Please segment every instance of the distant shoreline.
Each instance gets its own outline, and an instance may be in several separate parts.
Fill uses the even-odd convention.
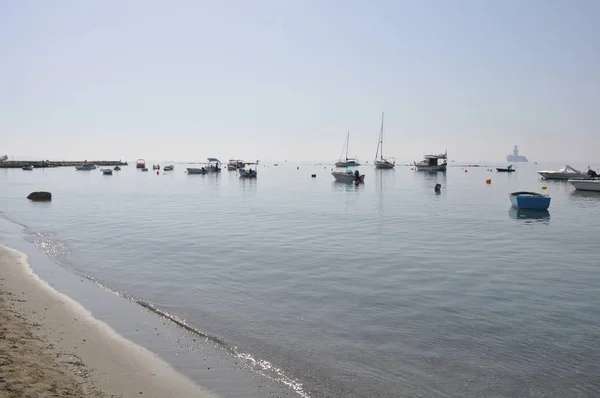
[[[36,168],[70,167],[77,166],[83,164],[87,164],[99,166],[125,166],[129,164],[127,162],[110,160],[101,160],[87,161],[83,160],[77,161],[69,161],[65,160],[59,161],[42,161],[10,160],[0,162],[0,168],[21,168],[30,165]]]

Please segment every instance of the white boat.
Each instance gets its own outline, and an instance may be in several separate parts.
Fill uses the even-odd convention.
[[[376,169],[391,169],[395,167],[395,158],[392,157],[388,158],[383,158],[383,142],[384,120],[384,113],[382,113],[381,125],[379,137],[376,154],[374,163]],[[379,155],[379,160],[378,158]]]
[[[600,179],[574,179],[572,180],[568,180],[568,182],[572,184],[576,190],[587,191],[593,191],[600,192]]]
[[[350,183],[354,183],[358,180],[359,183],[364,183],[365,174],[360,174],[356,169],[353,173],[350,169],[343,172],[339,171],[332,171],[332,174],[336,181],[341,182]]]
[[[445,172],[447,168],[447,151],[442,154],[433,154],[424,156],[424,160],[418,163],[414,162],[415,167],[419,171],[424,171],[439,172],[437,171]],[[439,160],[443,160],[443,162],[439,164]]]
[[[257,170],[255,169],[249,168],[248,170],[239,168],[238,171],[241,178],[247,178],[251,179],[253,178],[257,178]]]
[[[345,147],[345,160],[343,159],[341,155],[344,153],[344,149],[342,152],[338,161],[335,164],[336,167],[347,167],[360,166],[360,164],[357,158],[349,158],[348,156],[349,138],[349,132],[348,130],[347,137],[344,147]]]
[[[27,171],[31,171],[35,168],[31,165],[25,165],[27,166],[23,166],[22,169],[23,170]]]
[[[174,169],[174,165],[170,164],[172,165],[167,165],[163,167],[163,171],[173,171]]]
[[[141,169],[146,168],[145,163],[146,163],[145,160],[140,158],[141,159],[137,159],[136,164],[136,168],[137,168]]]
[[[565,165],[565,167],[555,171],[537,171],[544,179],[553,180],[559,180],[580,179],[584,179],[588,178],[588,175],[574,168],[569,165]]]
[[[101,170],[104,176],[105,175],[111,175],[113,174],[113,170],[112,169],[104,168],[106,169],[101,169]]]
[[[221,163],[218,159],[214,158],[207,158],[208,162],[205,167],[197,168],[187,168],[188,175],[189,174],[202,174],[202,175],[210,173],[217,173],[221,171],[220,165]]]

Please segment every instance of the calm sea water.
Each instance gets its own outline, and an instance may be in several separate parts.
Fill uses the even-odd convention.
[[[96,279],[109,288],[185,320],[188,325],[221,341],[299,387],[305,397],[485,397],[596,396],[600,395],[600,194],[575,192],[570,184],[540,180],[535,170],[563,165],[519,165],[513,174],[490,172],[485,168],[450,167],[446,174],[427,174],[400,167],[393,171],[361,167],[367,182],[359,187],[334,182],[327,165],[280,163],[260,166],[257,180],[242,180],[233,172],[224,171],[219,175],[187,176],[184,164],[169,173],[142,172],[129,165],[111,176],[65,168],[26,171],[0,169],[0,201],[3,217],[27,226],[29,237],[61,266]],[[535,217],[510,208],[508,192],[519,190],[540,190],[544,184],[553,200],[548,214]],[[24,198],[32,190],[49,190],[54,194],[52,203],[31,203]],[[436,182],[443,186],[440,194],[433,192]]]

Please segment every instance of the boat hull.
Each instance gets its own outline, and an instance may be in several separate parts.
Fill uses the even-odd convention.
[[[536,193],[532,192],[516,192],[510,194],[511,204],[515,207],[519,209],[528,210],[547,210],[550,205],[551,199],[549,196]]]
[[[356,167],[362,165],[359,163],[354,161],[348,162],[339,161],[335,163],[335,166],[340,168],[345,167]]]
[[[589,177],[583,173],[564,173],[552,171],[539,171],[538,174],[543,178],[547,180],[559,180],[582,179],[586,179]]]
[[[335,170],[332,174],[336,181],[340,182],[351,183],[355,182],[356,177],[355,177],[353,173],[339,172],[335,172]],[[364,183],[364,181],[365,175],[363,174],[359,176],[360,183]]]
[[[103,175],[111,175],[113,174],[113,170],[102,170]]]
[[[444,172],[448,169],[446,164],[436,165],[422,165],[416,164],[415,166],[418,172],[419,171],[440,172]]]
[[[587,191],[600,192],[600,180],[594,180],[589,179],[585,180],[569,180],[568,182],[572,184],[576,190],[585,191]]]
[[[252,170],[252,172],[247,171],[249,170],[242,169],[238,169],[238,172],[241,178],[257,178],[257,174],[256,170]]]
[[[375,168],[378,169],[392,169],[395,167],[395,163],[390,162],[386,161],[375,161]]]
[[[91,170],[96,169],[96,166],[94,165],[85,165],[83,166],[75,166],[76,170],[81,171],[87,171]]]

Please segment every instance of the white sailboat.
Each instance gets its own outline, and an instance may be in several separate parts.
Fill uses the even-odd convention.
[[[382,113],[381,125],[379,137],[376,154],[374,163],[376,169],[391,169],[395,167],[395,158],[392,157],[388,158],[383,158],[383,142],[384,120],[384,113]],[[379,155],[379,160],[378,158]]]
[[[347,137],[345,144],[345,160],[343,160],[340,154],[340,158],[335,164],[336,167],[345,167],[360,166],[360,164],[356,158],[348,158],[349,135],[349,131],[348,130]]]

